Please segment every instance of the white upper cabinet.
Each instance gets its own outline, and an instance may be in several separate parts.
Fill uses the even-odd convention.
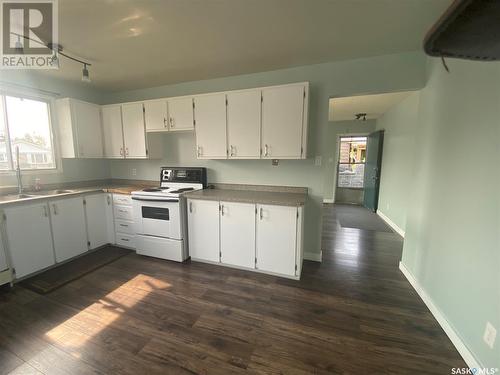
[[[146,131],[168,131],[168,121],[167,102],[164,98],[160,100],[153,100],[144,102],[144,112]]]
[[[174,98],[168,99],[168,112],[169,116],[168,121],[168,126],[170,131],[176,131],[191,130],[194,128],[193,105],[193,97],[180,97],[178,98]]]
[[[58,122],[61,156],[64,158],[103,158],[103,149],[102,130],[100,112],[100,106],[93,104],[69,98],[65,98],[56,100],[56,113]]]
[[[144,112],[142,103],[122,104],[123,139],[124,143],[124,152],[126,158],[147,158],[146,138],[144,120]]]
[[[227,95],[227,141],[230,159],[260,159],[260,142],[261,120],[261,90],[247,90],[249,91],[229,92]]]
[[[55,261],[48,206],[46,202],[42,203],[30,204],[22,204],[6,207],[4,210],[8,249],[12,262],[12,266],[15,270],[15,277],[20,278],[53,265]]]
[[[309,86],[307,82],[286,85],[181,97],[167,98],[102,106],[100,115],[99,106],[71,99],[61,99],[57,101],[57,113],[59,120],[59,134],[62,156],[69,158],[81,157],[90,158],[163,158],[163,140],[160,132],[195,130],[196,140],[196,154],[198,159],[305,159],[307,154],[308,108]]]
[[[101,107],[102,118],[104,139],[104,152],[106,158],[124,158],[122,120],[121,105],[117,105],[107,105]]]
[[[194,101],[195,105],[195,122],[197,155],[198,159],[223,159],[227,158],[226,125],[226,95],[223,93],[195,97]]]
[[[308,84],[294,84],[290,85],[265,88],[262,91],[262,158],[273,159],[296,159],[305,158],[306,150],[307,98]]]
[[[83,199],[80,195],[79,197],[61,199],[49,201],[49,207],[51,211],[51,216],[55,254],[57,262],[61,262],[81,254],[88,250],[86,227]]]

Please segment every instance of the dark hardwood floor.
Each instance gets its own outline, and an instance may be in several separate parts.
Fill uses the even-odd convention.
[[[135,255],[128,255],[56,290],[43,296],[18,286],[11,290],[0,293],[0,374],[238,374],[450,374],[451,368],[466,366],[444,333],[398,269],[403,241],[397,234],[340,227],[334,205],[324,205],[323,263],[305,261],[301,282],[197,263],[179,264]]]

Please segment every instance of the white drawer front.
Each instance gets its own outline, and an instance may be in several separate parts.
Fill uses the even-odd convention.
[[[132,204],[132,200],[130,195],[117,194],[113,194],[113,203],[117,205],[126,205],[131,206]]]
[[[128,248],[135,249],[135,236],[127,234],[120,233],[116,233],[116,245]]]
[[[115,205],[114,208],[114,218],[117,220],[127,220],[131,221],[133,220],[132,207],[130,206]]]
[[[121,220],[115,220],[115,231],[118,233],[131,234],[131,235],[135,234],[134,228],[132,222]]]

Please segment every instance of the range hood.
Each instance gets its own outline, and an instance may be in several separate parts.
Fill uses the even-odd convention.
[[[424,42],[424,50],[429,56],[457,58],[486,61],[495,61],[500,59],[500,0],[455,0],[426,35]]]

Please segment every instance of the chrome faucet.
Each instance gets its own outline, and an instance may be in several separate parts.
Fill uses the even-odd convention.
[[[18,194],[22,194],[23,192],[22,179],[20,165],[19,146],[16,146],[15,150],[16,158],[16,173],[18,189]]]

